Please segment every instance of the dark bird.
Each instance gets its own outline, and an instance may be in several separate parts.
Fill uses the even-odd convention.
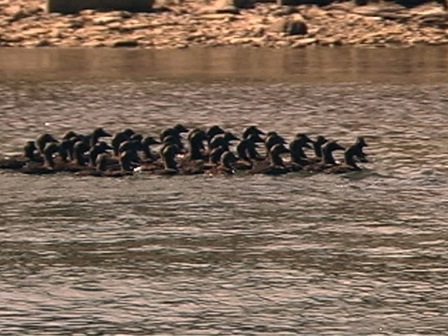
[[[36,175],[51,174],[56,172],[55,168],[55,164],[53,159],[53,155],[59,151],[59,146],[55,143],[50,142],[46,144],[43,150],[43,159],[44,159],[43,163],[30,162],[25,166],[19,170],[21,173],[28,174]]]

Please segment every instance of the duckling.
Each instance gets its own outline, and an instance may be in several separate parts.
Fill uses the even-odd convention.
[[[44,161],[42,165],[42,163],[30,162],[25,166],[18,170],[22,173],[35,175],[52,174],[56,172],[55,168],[55,164],[53,159],[53,155],[59,151],[59,147],[57,143],[50,142],[45,145],[45,147],[43,150],[43,155]]]

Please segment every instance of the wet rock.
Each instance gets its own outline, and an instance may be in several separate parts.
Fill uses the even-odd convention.
[[[316,44],[317,40],[316,38],[304,38],[306,39],[301,39],[295,42],[290,46],[293,48],[301,48],[314,44]]]
[[[296,15],[292,17],[287,17],[279,19],[272,24],[270,30],[274,32],[283,33],[290,35],[306,35],[308,32],[308,28],[302,16],[300,15]]]
[[[111,45],[112,47],[117,48],[129,48],[138,47],[139,44],[137,40],[133,39],[124,39],[122,40],[117,40],[112,42]]]
[[[217,0],[214,5],[213,7],[218,8],[216,9],[223,8],[227,8],[231,7],[243,9],[254,8],[255,4],[255,0]]]

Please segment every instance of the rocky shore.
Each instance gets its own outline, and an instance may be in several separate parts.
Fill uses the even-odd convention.
[[[78,14],[64,15],[56,13],[45,13],[45,0],[0,0],[0,47],[121,47],[154,48],[222,47],[227,46],[283,48],[299,48],[309,46],[338,46],[342,45],[386,47],[395,46],[402,47],[420,44],[435,45],[448,44],[448,14],[439,3],[429,3],[409,9],[390,3],[375,3],[364,6],[357,6],[352,2],[335,3],[322,7],[314,5],[280,6],[274,3],[255,3],[253,8],[240,8],[227,1],[208,3],[187,0],[180,2],[169,0],[162,4],[155,2],[154,11],[147,13],[133,13],[121,11],[102,12],[91,10],[84,10]]]

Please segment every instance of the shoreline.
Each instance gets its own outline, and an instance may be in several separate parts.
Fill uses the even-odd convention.
[[[37,47],[88,48],[115,47],[153,49],[210,48],[219,47],[276,48],[301,48],[311,46],[397,47],[401,48],[422,45],[448,45],[448,14],[439,3],[428,3],[409,9],[390,3],[377,3],[365,6],[357,6],[351,2],[336,3],[323,7],[312,5],[288,6],[280,6],[270,3],[256,3],[254,8],[245,9],[212,6],[202,3],[188,1],[160,7],[156,3],[154,12],[144,13],[133,13],[122,11],[101,12],[88,9],[74,15],[64,15],[56,13],[45,13],[45,0],[25,0],[13,1],[4,0],[0,5],[0,47],[13,47],[32,48]]]

